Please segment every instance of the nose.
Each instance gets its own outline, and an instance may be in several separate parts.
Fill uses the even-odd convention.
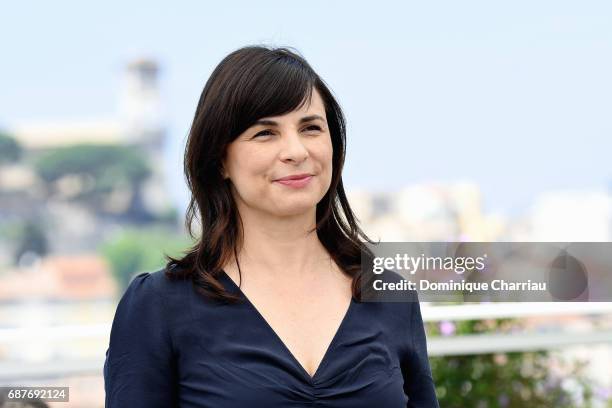
[[[283,140],[280,155],[281,160],[285,162],[288,161],[293,162],[300,163],[305,160],[309,155],[308,150],[304,144],[301,138],[299,132],[291,131],[286,133],[285,137],[281,138]]]

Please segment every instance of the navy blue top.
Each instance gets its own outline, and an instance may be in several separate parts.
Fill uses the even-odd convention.
[[[236,304],[220,303],[207,298],[195,291],[190,280],[171,281],[161,271],[141,273],[134,278],[119,302],[114,319],[104,365],[105,408],[175,407],[188,408],[235,408],[254,407],[277,408],[300,407],[363,408],[438,407],[426,349],[426,339],[417,294],[414,302],[359,302],[354,297],[314,376],[310,376],[232,279],[224,271],[219,279],[227,290],[240,296],[244,301]],[[386,279],[398,280],[399,275],[385,270]]]

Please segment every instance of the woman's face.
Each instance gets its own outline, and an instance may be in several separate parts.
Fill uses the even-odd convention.
[[[332,156],[333,150],[323,102],[318,92],[314,88],[310,103],[306,103],[299,109],[281,116],[261,118],[252,126],[240,135],[228,146],[225,159],[223,160],[224,176],[230,179],[233,186],[232,191],[240,212],[251,210],[279,216],[291,216],[313,210],[329,189],[332,173]],[[311,178],[289,182],[278,179],[307,173]]]

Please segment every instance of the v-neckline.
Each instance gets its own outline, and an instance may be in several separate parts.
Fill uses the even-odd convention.
[[[354,304],[354,299],[352,295],[347,309],[339,325],[313,375],[311,376],[287,345],[255,306],[231,277],[221,268],[222,275],[244,300],[250,309],[252,309],[258,318],[281,346],[284,350],[286,354],[290,357],[301,372],[310,383],[315,383],[330,357],[331,352],[335,346],[345,326]]]

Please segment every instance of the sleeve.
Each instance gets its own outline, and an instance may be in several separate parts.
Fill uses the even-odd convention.
[[[409,399],[407,408],[439,408],[439,403],[436,396],[434,383],[428,359],[425,329],[421,314],[419,299],[415,291],[416,301],[409,302],[411,309],[410,335],[412,344],[410,349],[403,359],[401,367],[404,378],[404,390]]]
[[[105,408],[134,408],[177,407],[177,379],[170,335],[164,313],[163,297],[154,289],[154,277],[146,272],[135,276],[118,304],[112,325],[104,366]]]

